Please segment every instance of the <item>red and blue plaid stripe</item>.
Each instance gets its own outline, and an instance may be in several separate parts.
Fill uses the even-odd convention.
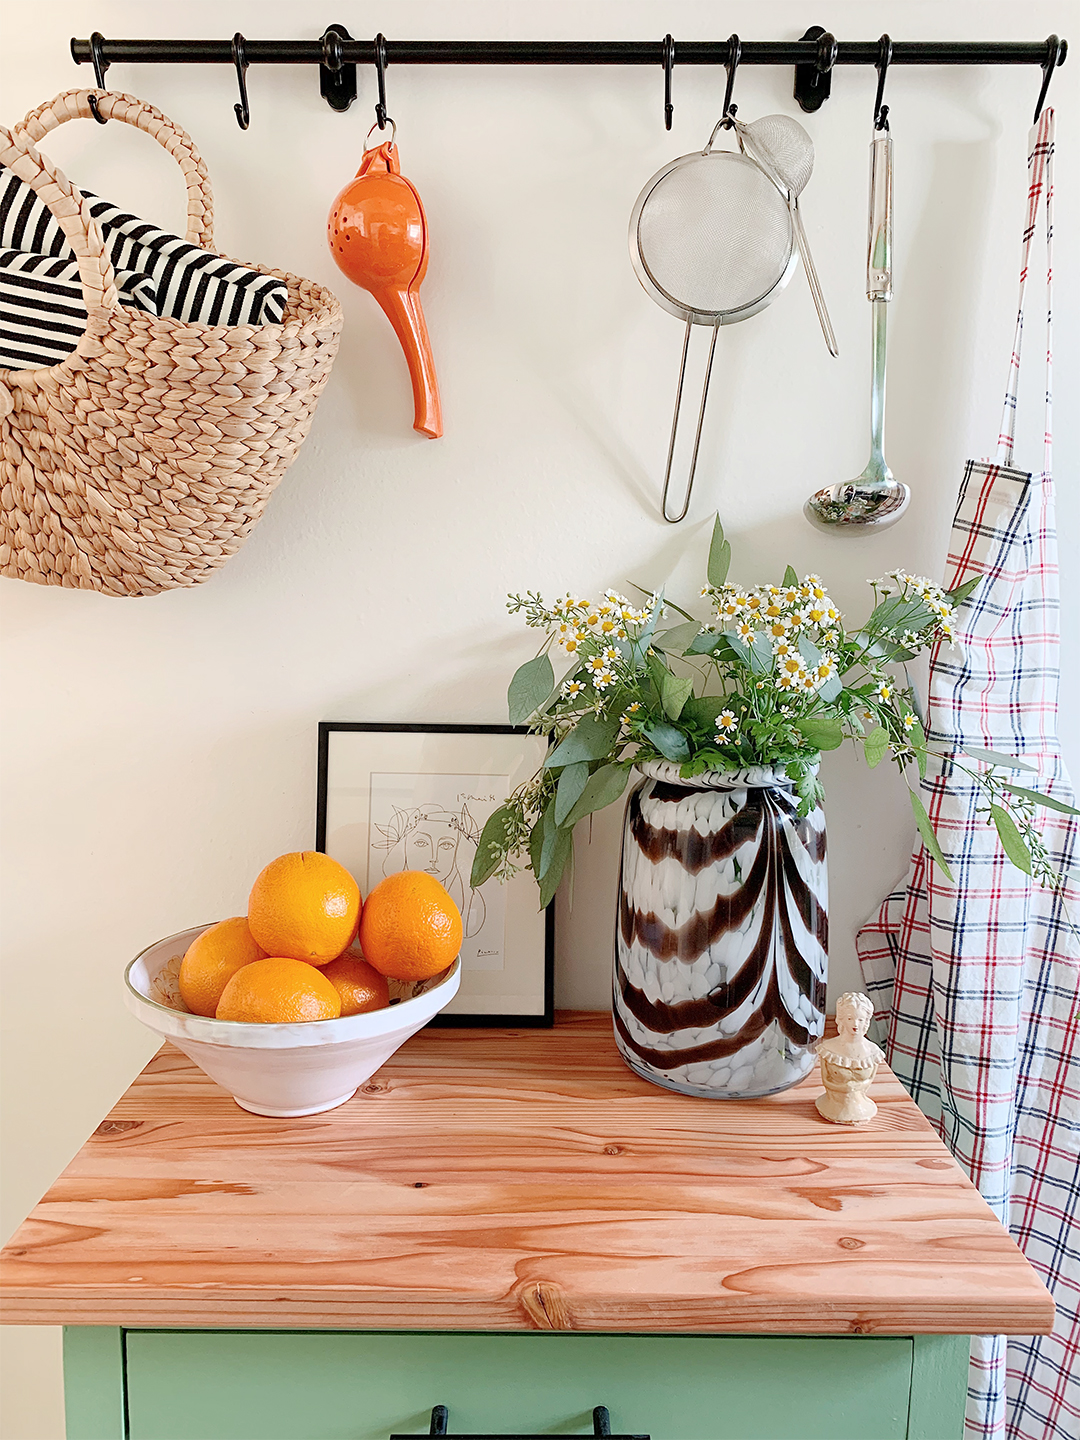
[[[1051,1336],[973,1338],[966,1427],[970,1440],[1078,1440],[1080,1426],[1080,884],[1070,880],[1061,893],[1038,887],[1004,858],[973,783],[946,758],[930,764],[924,784],[925,802],[956,880],[949,884],[918,843],[907,878],[857,937],[861,965],[889,1062],[1055,1296],[1058,1316]],[[1015,782],[1074,803],[1056,733],[1059,669],[1057,548],[1050,460],[1049,302],[1051,274],[1053,111],[1046,110],[1032,134],[1019,313],[996,463],[967,463],[949,549],[948,585],[980,575],[984,581],[957,613],[958,646],[939,645],[931,659],[927,736],[934,748],[952,756],[968,744],[1020,757],[1039,772],[1014,771]],[[1042,201],[1046,215],[1048,323],[1045,463],[1039,476],[1012,468],[1012,455],[1025,288],[1032,241]],[[1071,816],[1040,810],[1042,836],[1059,871],[1080,868],[1080,830]]]

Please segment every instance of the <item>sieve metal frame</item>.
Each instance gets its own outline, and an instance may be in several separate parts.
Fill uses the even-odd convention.
[[[713,327],[735,323],[755,315],[768,306],[788,284],[799,261],[799,251],[790,212],[782,196],[778,194],[786,215],[788,230],[788,253],[785,267],[771,287],[760,296],[740,307],[717,311],[696,309],[680,303],[660,286],[650,273],[642,255],[638,234],[641,213],[657,186],[676,169],[698,161],[729,161],[750,167],[776,187],[762,167],[751,158],[739,152],[726,150],[712,150],[710,140],[710,148],[680,156],[654,174],[639,193],[631,213],[628,234],[628,245],[632,266],[640,284],[652,300],[664,311],[685,322]]]

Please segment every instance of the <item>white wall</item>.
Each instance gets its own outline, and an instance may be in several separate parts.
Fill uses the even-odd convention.
[[[505,592],[677,581],[695,588],[715,507],[735,540],[735,575],[751,580],[780,574],[786,562],[820,571],[845,607],[865,604],[865,579],[895,564],[939,575],[962,462],[994,441],[1014,315],[1026,137],[1039,77],[1033,68],[894,69],[888,84],[896,152],[896,299],[892,320],[887,448],[893,468],[914,490],[909,518],[883,537],[841,541],[812,532],[799,513],[811,489],[858,473],[866,460],[869,321],[862,276],[873,71],[840,70],[831,102],[805,122],[818,151],[803,210],[843,354],[828,360],[801,275],[770,310],[722,335],[697,494],[688,522],[674,530],[658,520],[657,499],[682,328],[641,292],[626,257],[626,224],[637,190],[664,161],[702,145],[719,111],[723,72],[676,69],[674,132],[663,132],[660,69],[390,69],[387,87],[405,171],[422,191],[434,240],[424,296],[443,393],[447,436],[436,444],[414,436],[405,365],[381,312],[335,270],[322,238],[328,204],[357,167],[373,101],[371,74],[347,117],[324,106],[314,69],[252,69],[250,132],[236,128],[232,73],[223,68],[115,66],[109,80],[156,103],[191,132],[210,165],[222,249],[322,279],[343,298],[345,341],[308,442],[245,549],[203,588],[128,601],[4,581],[4,1236],[12,1231],[155,1047],[121,1005],[120,968],[149,939],[241,908],[252,876],[270,856],[313,843],[316,722],[322,719],[502,721],[506,681],[533,641],[502,609]],[[91,76],[68,59],[69,35],[315,36],[330,19],[393,37],[684,38],[794,38],[815,20],[848,38],[1034,38],[1080,30],[1075,1],[793,4],[545,0],[398,0],[378,6],[190,0],[184,5],[5,1],[4,120]],[[1058,76],[1057,470],[1062,484],[1065,747],[1077,765],[1078,573],[1077,423],[1077,56]],[[907,802],[896,776],[828,757],[834,984],[857,985],[852,933],[902,869],[911,839]],[[574,911],[559,910],[559,1004],[606,1006],[618,816],[603,815],[581,847]],[[182,189],[165,156],[136,133],[84,124],[49,137],[45,148],[76,180],[149,216],[179,225]],[[61,1435],[57,1331],[9,1331],[6,1440]],[[743,118],[794,108],[790,71],[744,68],[736,89]],[[1024,457],[1036,464],[1040,414],[1029,410]],[[1028,334],[1032,370],[1041,348],[1037,297]]]

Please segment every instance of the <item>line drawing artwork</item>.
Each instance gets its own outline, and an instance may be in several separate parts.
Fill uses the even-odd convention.
[[[461,957],[464,970],[502,970],[504,961],[505,921],[505,893],[501,884],[490,882],[474,890],[468,881],[482,828],[491,812],[507,797],[508,776],[371,774],[371,820],[369,832],[369,889],[383,877],[407,869],[434,875],[446,889],[461,912],[464,934]]]

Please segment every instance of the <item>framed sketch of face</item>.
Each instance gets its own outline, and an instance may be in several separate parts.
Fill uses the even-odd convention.
[[[319,725],[319,748],[316,847],[349,868],[365,897],[386,875],[413,869],[438,879],[461,911],[464,935],[461,953],[462,979],[458,995],[432,1023],[446,1025],[550,1026],[553,1022],[554,905],[540,912],[532,872],[523,872],[504,885],[494,877],[474,890],[469,883],[477,843],[488,816],[543,764],[547,739],[513,726],[324,722]]]

